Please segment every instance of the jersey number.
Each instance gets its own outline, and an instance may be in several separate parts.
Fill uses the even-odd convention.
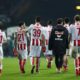
[[[18,34],[18,41],[24,41],[24,34]]]
[[[40,37],[41,31],[40,29],[33,29],[33,36],[36,37]]]

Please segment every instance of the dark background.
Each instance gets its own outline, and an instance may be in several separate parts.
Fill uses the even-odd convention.
[[[5,26],[6,27],[2,27],[5,29],[5,28],[13,25],[17,25],[19,21],[26,21],[27,26],[28,25],[34,22],[35,17],[37,16],[41,16],[42,24],[46,24],[46,21],[50,19],[52,19],[55,25],[55,20],[60,17],[66,17],[64,16],[70,17],[71,22],[73,20],[73,16],[76,14],[80,14],[80,11],[77,11],[75,8],[75,7],[78,3],[80,6],[80,1],[78,0],[0,0],[0,21],[3,21]]]

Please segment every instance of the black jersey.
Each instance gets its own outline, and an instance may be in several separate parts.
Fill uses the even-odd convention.
[[[57,25],[53,30],[52,28],[51,34],[49,40],[49,50],[53,50],[54,52],[58,52],[65,53],[67,48],[68,48],[69,43],[68,40],[68,32],[66,28],[62,25]]]

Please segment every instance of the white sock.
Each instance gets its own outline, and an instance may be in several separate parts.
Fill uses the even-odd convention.
[[[34,57],[30,57],[30,62],[32,66],[34,66],[33,64],[34,60],[33,62],[34,58],[33,60]]]

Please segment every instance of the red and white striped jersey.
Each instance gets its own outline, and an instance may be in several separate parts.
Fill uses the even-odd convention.
[[[68,31],[69,34],[70,32],[70,25],[68,24],[64,24],[64,26]]]
[[[45,33],[44,37],[45,35],[45,41],[46,39],[45,44],[46,45],[48,45],[48,43],[50,35],[52,28],[52,26],[48,25],[47,27],[43,27],[45,28],[45,32],[43,33]]]
[[[34,23],[36,24],[31,24],[27,30],[31,35],[31,45],[34,46],[41,46],[42,43],[41,42],[42,36],[44,29],[40,23]]]
[[[27,42],[26,33],[19,28],[17,32],[17,46],[18,50],[25,50],[27,46]]]
[[[72,36],[72,41],[74,41],[74,46],[80,46],[80,22],[76,22],[75,24],[70,26],[70,32]]]
[[[4,40],[6,40],[6,36],[4,31],[3,33],[0,29],[0,46],[2,46]]]

